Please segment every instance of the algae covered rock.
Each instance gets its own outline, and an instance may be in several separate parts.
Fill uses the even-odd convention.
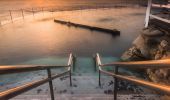
[[[135,46],[134,46],[131,48],[123,54],[121,58],[123,59],[121,60],[128,61],[139,61],[145,59],[145,58],[142,54],[140,49],[139,49]]]
[[[161,31],[156,29],[150,28],[146,29],[144,29],[140,35],[134,40],[133,45],[133,46],[122,55],[122,59],[126,61],[133,61],[154,60],[165,59],[170,58],[170,37]],[[152,81],[156,83],[170,84],[170,70],[168,69],[146,69],[146,74],[148,78]]]

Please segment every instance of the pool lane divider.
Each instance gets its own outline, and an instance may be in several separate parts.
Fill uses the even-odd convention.
[[[70,26],[78,27],[91,30],[92,31],[97,31],[111,34],[112,35],[120,35],[120,31],[116,29],[111,30],[113,29],[102,28],[93,26],[86,25],[75,23],[68,21],[66,21],[54,19],[54,22],[65,25]]]

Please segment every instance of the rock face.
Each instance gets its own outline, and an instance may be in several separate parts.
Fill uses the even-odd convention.
[[[149,69],[147,70],[147,74],[148,74],[150,79],[155,82],[158,83],[163,83],[170,84],[170,70],[168,69]],[[169,49],[168,50],[169,46],[168,41],[164,40],[162,40],[158,46],[158,48],[154,56],[155,61],[156,60],[169,58],[168,57],[169,53],[168,55]]]
[[[142,32],[133,43],[133,44],[132,48],[131,48],[123,54],[122,59],[127,61],[146,60],[154,60],[165,59],[170,58],[170,36],[161,31],[154,28],[147,28],[149,29],[144,29]],[[150,80],[157,83],[161,83],[170,85],[170,70],[168,69],[147,69],[146,72],[147,75]]]

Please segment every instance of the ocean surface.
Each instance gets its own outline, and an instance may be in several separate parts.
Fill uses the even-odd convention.
[[[93,5],[105,5],[105,4],[109,5],[119,3],[126,3],[137,4],[145,2],[142,0],[0,0],[0,10],[10,10],[17,9],[26,8],[39,7],[43,7],[56,6],[54,7],[63,6],[69,6],[84,5],[88,5],[86,6]]]

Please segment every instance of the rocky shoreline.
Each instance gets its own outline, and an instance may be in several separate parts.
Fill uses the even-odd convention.
[[[156,28],[151,26],[152,27],[147,28],[142,30],[141,34],[136,38],[132,44],[132,47],[123,54],[121,58],[125,61],[135,61],[152,60],[166,59],[170,58],[170,33],[163,31],[160,30]],[[163,84],[170,85],[170,69],[147,69],[142,71],[145,73],[147,79],[150,81],[157,83]],[[170,99],[170,96],[169,98],[168,100]]]

